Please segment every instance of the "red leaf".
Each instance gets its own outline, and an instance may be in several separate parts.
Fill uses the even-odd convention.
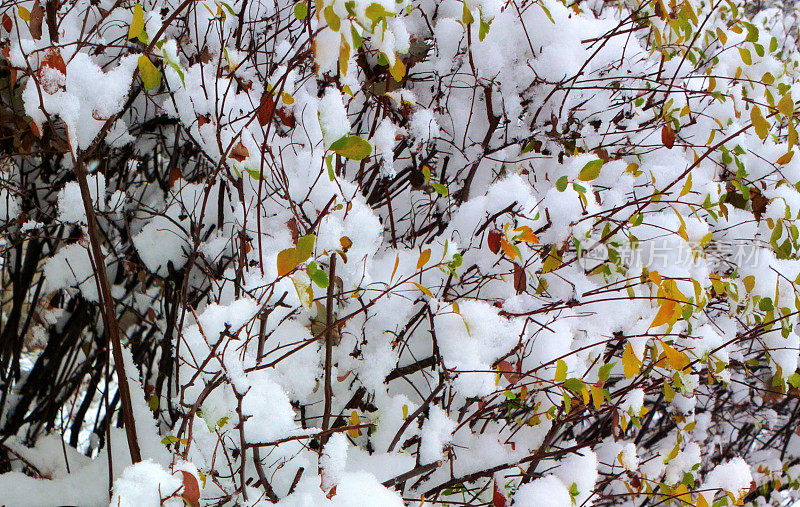
[[[507,507],[507,499],[504,494],[500,487],[496,478],[495,478],[494,482],[493,493],[493,507]]]
[[[249,152],[245,146],[239,141],[233,148],[228,156],[239,162],[243,161],[249,156]]]
[[[332,497],[336,495],[336,485],[334,485],[326,495],[326,498],[329,499],[334,498]]]
[[[495,254],[499,253],[500,247],[501,233],[498,229],[493,229],[489,231],[487,240],[490,251]]]
[[[3,28],[8,32],[10,32],[11,31],[13,27],[13,23],[11,19],[7,14],[3,14],[2,23]]]
[[[202,115],[198,115],[197,119],[198,121],[198,128],[203,126],[205,124],[210,123],[210,119],[207,117]]]
[[[200,507],[200,491],[198,481],[194,475],[185,471],[181,471],[183,478],[183,492],[181,496],[186,502],[186,503],[192,507]]]
[[[675,133],[667,122],[662,128],[661,136],[663,145],[669,149],[673,148],[675,139]]]
[[[268,124],[271,120],[274,114],[275,104],[274,100],[269,92],[265,92],[261,99],[257,112],[257,116],[259,123],[262,127]]]
[[[172,187],[175,182],[182,177],[182,171],[181,166],[177,165],[171,169],[169,176],[169,187]]]

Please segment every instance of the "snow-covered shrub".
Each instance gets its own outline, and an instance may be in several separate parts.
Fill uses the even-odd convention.
[[[2,294],[0,313],[0,504],[7,505],[389,505],[776,505],[800,498],[800,445],[796,415],[800,406],[800,290],[800,165],[795,98],[800,98],[796,9],[792,4],[702,0],[197,0],[23,0],[0,5],[0,227]]]

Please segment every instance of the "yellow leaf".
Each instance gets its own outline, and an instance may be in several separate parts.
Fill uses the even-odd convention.
[[[753,289],[755,284],[755,277],[752,275],[746,276],[743,280],[744,285],[747,292],[752,292]]]
[[[293,96],[287,92],[283,91],[281,95],[282,99],[283,102],[287,105],[292,105],[295,101]]]
[[[545,273],[553,271],[559,268],[562,264],[562,259],[561,255],[558,251],[554,245],[551,249],[551,251],[543,263],[542,269],[542,273]]]
[[[419,270],[423,268],[427,263],[430,259],[431,255],[431,250],[429,249],[425,249],[427,250],[422,251],[419,257],[417,264],[417,269]]]
[[[673,300],[669,299],[661,299],[661,305],[659,310],[651,324],[648,329],[662,325],[668,323],[672,317],[675,312],[677,302]]]
[[[591,390],[592,400],[594,404],[595,409],[600,409],[604,401],[604,392],[602,388],[595,386],[591,386]]]
[[[709,507],[707,502],[703,494],[699,494],[698,497],[696,504],[696,507]]]
[[[675,370],[682,370],[690,365],[691,359],[683,352],[679,351],[661,340],[661,344],[668,362]]]
[[[408,417],[408,413],[409,409],[407,404],[404,404],[402,407],[403,420],[404,420]]]
[[[686,180],[686,181],[679,195],[681,197],[685,195],[691,191],[692,187],[692,177],[691,173],[690,173]]]
[[[566,379],[567,371],[567,364],[562,360],[557,361],[555,377],[554,378],[555,382],[562,382]]]
[[[360,424],[360,418],[357,411],[353,410],[351,414],[349,422],[349,426],[355,426]],[[357,438],[361,433],[360,429],[356,428],[352,428],[348,430],[349,437],[350,436],[353,438]]]
[[[661,286],[662,279],[658,271],[654,270],[649,272],[648,276],[649,280],[650,280],[657,285]]]
[[[791,92],[790,91],[783,95],[776,106],[779,112],[788,117],[792,117],[794,110],[794,102],[791,96]]]
[[[277,260],[277,268],[278,276],[285,276],[295,268],[298,264],[296,250],[295,248],[289,248],[278,253]]]
[[[146,90],[150,90],[157,87],[161,81],[161,74],[157,67],[156,67],[147,56],[143,55],[138,58],[138,66],[142,81]]]
[[[142,5],[139,3],[137,3],[134,8],[133,17],[131,24],[129,28],[128,37],[129,40],[136,38],[141,34],[144,29],[145,24],[144,19],[144,13]]]
[[[769,131],[770,125],[767,121],[763,116],[760,109],[757,105],[753,105],[751,112],[751,121],[759,138],[762,140],[765,140],[767,136]]]
[[[625,377],[630,378],[634,377],[640,370],[643,362],[637,357],[630,342],[628,342],[624,350],[622,359]]]
[[[415,282],[410,282],[412,283],[420,289],[423,293],[429,297],[433,298],[434,297],[430,290],[424,286],[420,284]]]
[[[405,77],[406,71],[406,66],[398,56],[395,56],[395,60],[394,64],[390,68],[390,72],[395,81],[399,83]]]
[[[588,388],[584,387],[581,392],[582,397],[583,399],[583,403],[584,405],[588,405],[591,400],[590,394]]]
[[[25,7],[20,5],[18,8],[18,13],[20,18],[25,21],[28,22],[30,19],[30,11]]]

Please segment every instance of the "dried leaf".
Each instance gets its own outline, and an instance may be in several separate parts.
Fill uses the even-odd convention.
[[[239,162],[246,160],[249,155],[248,149],[244,146],[242,142],[238,142],[232,149],[229,154],[229,157]]]
[[[39,40],[42,35],[42,24],[44,17],[44,10],[39,0],[37,0],[30,12],[30,17],[28,21],[30,33],[35,40]]]

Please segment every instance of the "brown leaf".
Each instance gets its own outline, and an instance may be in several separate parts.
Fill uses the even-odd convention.
[[[8,32],[10,32],[13,28],[13,22],[10,17],[6,14],[4,12],[2,19],[2,25],[4,29]]]
[[[275,102],[270,92],[265,92],[261,99],[257,112],[257,116],[259,123],[262,127],[268,124],[271,120],[274,114]]]
[[[667,149],[672,149],[674,145],[675,137],[675,133],[667,122],[662,128],[661,136],[662,142]]]
[[[239,141],[233,148],[228,156],[239,162],[243,162],[249,155],[248,149]]]
[[[185,471],[181,471],[183,478],[183,492],[180,497],[185,500],[188,505],[192,507],[200,507],[200,491],[198,481],[194,475]]]
[[[210,119],[206,116],[202,115],[198,115],[197,117],[198,123],[198,128],[208,123],[210,123]]]
[[[525,292],[526,287],[527,283],[525,270],[521,266],[514,262],[514,287],[518,294]]]
[[[292,239],[293,244],[296,244],[299,237],[299,232],[297,222],[294,217],[286,222],[287,227],[291,233]]]
[[[751,199],[751,203],[754,216],[760,221],[762,215],[765,211],[769,203],[769,199],[764,196],[759,192],[754,194]]]
[[[487,239],[488,246],[491,252],[495,254],[499,253],[500,247],[501,233],[498,229],[493,229],[489,231]]]
[[[44,17],[44,10],[39,0],[37,0],[32,9],[30,14],[29,25],[29,29],[31,34],[35,40],[39,40],[42,35],[42,24]]]
[[[283,124],[290,129],[294,128],[296,124],[295,119],[293,113],[288,107],[282,107],[277,110],[277,114]]]

